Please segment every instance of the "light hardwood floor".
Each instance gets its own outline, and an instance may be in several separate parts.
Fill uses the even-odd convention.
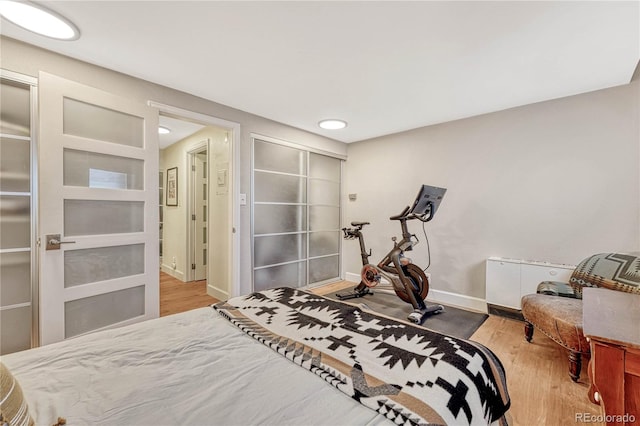
[[[198,281],[185,283],[163,272],[160,272],[160,317],[210,305],[218,300],[206,294],[206,281]]]
[[[567,353],[557,344],[540,333],[535,333],[531,344],[524,339],[523,323],[503,317],[491,315],[479,329],[472,335],[471,339],[483,344],[492,350],[502,362],[506,372],[511,404],[509,412],[511,425],[522,426],[542,425],[557,426],[579,424],[576,417],[587,413],[593,416],[601,415],[600,408],[588,401],[587,396],[589,381],[587,373],[587,360],[585,360],[579,382],[575,383],[569,378]],[[203,281],[192,283],[183,283],[161,272],[161,316],[167,315],[209,305],[217,300],[206,294],[206,285]],[[353,283],[343,281],[311,290],[318,294],[328,294],[345,288],[352,287]],[[590,423],[602,426],[602,423]]]

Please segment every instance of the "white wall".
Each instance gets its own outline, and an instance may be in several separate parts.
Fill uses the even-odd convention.
[[[629,85],[522,107],[378,138],[349,145],[345,172],[345,224],[355,220],[371,221],[372,226],[365,228],[367,242],[374,252],[370,260],[376,262],[391,248],[390,236],[399,235],[399,225],[387,219],[412,202],[421,184],[445,187],[448,191],[433,221],[426,224],[432,252],[432,287],[437,291],[444,291],[479,299],[485,298],[485,259],[492,255],[575,264],[592,253],[612,251],[638,251],[640,247],[640,182],[639,161],[640,81]],[[356,242],[344,241],[344,271],[358,273],[361,266]],[[426,264],[427,253],[420,223],[414,220],[409,227],[423,241],[410,256],[420,265]],[[358,193],[357,201],[351,203],[346,197],[347,193]]]
[[[226,132],[221,132],[212,139],[209,154],[209,199],[210,218],[209,229],[211,229],[208,245],[208,281],[209,293],[220,300],[224,300],[231,296],[231,290],[228,286],[230,279],[229,263],[231,236],[227,231],[227,224],[229,220],[229,204],[232,200],[229,193],[229,169],[230,156],[229,141],[226,137]],[[221,171],[225,175],[223,184],[217,180]],[[246,233],[250,232],[247,227]]]

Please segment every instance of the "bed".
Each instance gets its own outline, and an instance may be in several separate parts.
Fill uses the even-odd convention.
[[[2,360],[22,389],[31,416],[36,424],[53,425],[62,417],[68,425],[374,425],[397,424],[505,424],[509,401],[503,367],[491,351],[480,344],[451,337],[365,311],[357,307],[291,288],[278,288],[231,299],[216,305],[115,329],[102,331],[42,347],[4,356]]]

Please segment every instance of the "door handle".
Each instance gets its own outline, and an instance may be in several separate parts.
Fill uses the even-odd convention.
[[[75,241],[62,241],[60,240],[61,236],[60,234],[50,234],[46,235],[46,250],[59,250],[61,244],[68,244],[75,243]]]

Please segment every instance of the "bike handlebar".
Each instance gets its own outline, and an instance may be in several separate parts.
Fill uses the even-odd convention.
[[[390,217],[390,220],[400,220],[405,219],[407,218],[407,214],[410,208],[409,206],[406,206],[404,210],[398,215]]]
[[[433,216],[431,208],[428,212],[421,214],[412,213],[408,214],[410,207],[406,206],[404,210],[398,215],[390,217],[390,220],[406,220],[417,219],[423,222],[427,222],[431,220]]]
[[[421,214],[420,215],[416,214],[413,214],[409,216],[414,216],[410,218],[415,218],[423,222],[427,222],[431,220],[433,216],[431,210],[427,213]]]

